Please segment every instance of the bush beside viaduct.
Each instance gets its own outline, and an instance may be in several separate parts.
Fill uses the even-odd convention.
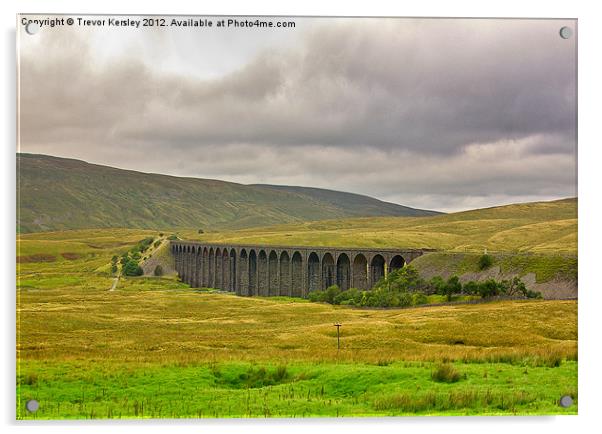
[[[305,297],[311,291],[324,289],[336,283],[343,290],[353,287],[360,289],[369,289],[382,277],[394,270],[399,269],[427,251],[426,249],[382,249],[276,246],[242,245],[226,245],[177,240],[171,242],[170,249],[175,259],[176,269],[183,282],[195,287],[209,287],[234,292],[239,295],[250,296],[282,296]]]

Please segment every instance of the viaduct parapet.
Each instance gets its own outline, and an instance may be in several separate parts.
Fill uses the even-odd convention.
[[[305,297],[311,291],[324,289],[335,284],[344,290],[354,287],[360,289],[369,289],[382,277],[392,271],[402,267],[429,250],[425,249],[377,249],[293,246],[227,245],[178,240],[171,242],[170,249],[175,258],[176,269],[183,282],[195,287],[208,287],[234,292],[239,295],[250,296],[282,296]]]

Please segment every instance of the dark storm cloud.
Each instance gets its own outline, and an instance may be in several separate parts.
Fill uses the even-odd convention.
[[[317,25],[287,49],[265,50],[237,69],[213,79],[196,78],[193,69],[169,75],[155,73],[147,59],[121,57],[98,63],[86,42],[74,34],[49,35],[47,44],[24,51],[21,60],[21,150],[66,155],[122,166],[115,155],[128,156],[138,169],[189,175],[222,177],[239,181],[313,185],[369,194],[383,198],[406,197],[410,205],[443,208],[423,198],[441,196],[486,198],[479,202],[488,206],[487,197],[557,197],[575,194],[575,49],[573,40],[562,40],[558,35],[559,21],[461,20],[339,20]]]

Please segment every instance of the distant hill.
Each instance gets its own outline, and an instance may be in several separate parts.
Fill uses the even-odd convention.
[[[382,216],[429,216],[438,212],[415,209],[356,194],[310,188],[262,185],[245,185],[209,179],[187,178],[145,173],[92,164],[79,160],[32,154],[17,154],[18,182],[18,202],[17,231],[21,233],[73,229],[122,227],[157,229],[180,228],[232,229],[340,218]]]
[[[261,184],[256,184],[252,186],[260,188],[271,189],[301,195],[330,205],[336,207],[347,209],[355,216],[359,217],[366,216],[429,216],[441,214],[440,212],[416,209],[378,200],[371,197],[358,194],[317,188],[293,186],[285,186]]]

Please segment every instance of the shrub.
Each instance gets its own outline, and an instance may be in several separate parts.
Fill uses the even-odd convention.
[[[137,261],[130,259],[123,267],[123,274],[126,276],[139,276],[143,275],[143,271],[141,267],[138,265]]]
[[[428,303],[428,299],[426,295],[423,293],[418,292],[418,293],[413,294],[413,298],[412,303],[414,305],[421,305],[426,304]]]
[[[460,380],[460,373],[456,370],[454,366],[449,363],[445,363],[440,365],[431,373],[431,377],[433,381],[440,382],[452,383],[456,382]]]
[[[345,291],[342,291],[334,297],[333,304],[350,305],[360,305],[362,297],[362,292],[355,288],[351,288]]]
[[[412,305],[413,303],[413,294],[412,294],[408,292],[404,292],[399,294],[398,299],[399,299],[398,306],[403,307],[407,307]]]
[[[479,294],[479,285],[477,282],[473,281],[469,281],[463,285],[463,293],[471,295],[475,295]]]
[[[537,291],[527,290],[525,294],[525,295],[527,298],[531,298],[542,299],[543,297],[541,293],[542,292]]]
[[[114,255],[111,259],[111,263],[114,264],[116,264],[118,262],[119,258],[117,255]]]
[[[203,229],[198,229],[198,234],[203,234],[204,233]]]
[[[173,234],[169,236],[168,239],[168,240],[173,241],[173,240],[177,240],[179,239],[177,235]]]
[[[311,291],[308,295],[308,299],[313,302],[326,302],[332,304],[339,304],[334,302],[336,298],[341,292],[340,288],[336,285],[332,285],[325,290],[319,290]]]
[[[325,300],[325,292],[321,290],[315,290],[308,293],[308,299],[313,302],[324,302]]]
[[[116,264],[112,264],[111,269],[111,273],[113,274],[117,273],[118,269],[117,265]]]
[[[157,242],[156,240],[154,244],[153,244],[155,248],[159,246],[161,244],[161,240],[157,240]]]
[[[479,258],[478,263],[479,270],[483,270],[487,269],[492,266],[493,262],[493,258],[489,255],[488,254],[484,254]]]
[[[154,241],[154,237],[147,237],[137,243],[136,248],[139,252],[145,252],[150,246]]]
[[[154,270],[154,276],[162,276],[163,274],[163,270],[161,266],[162,265],[157,265]]]
[[[331,304],[334,304],[334,301],[337,295],[341,294],[341,289],[336,285],[332,285],[325,290],[325,301]]]

